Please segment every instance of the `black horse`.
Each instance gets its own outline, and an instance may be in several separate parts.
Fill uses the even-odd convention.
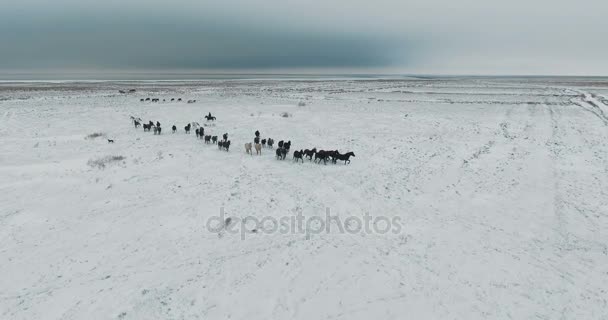
[[[259,138],[260,134],[260,133],[257,129],[255,132],[255,136]]]
[[[267,144],[269,148],[273,148],[274,140],[272,138],[268,138]]]
[[[350,158],[351,156],[355,157],[355,154],[353,152],[349,152],[345,154],[338,154],[336,157],[337,160],[344,161],[345,164],[350,163],[349,157]]]
[[[223,139],[225,142],[228,138],[228,135],[229,134],[225,133],[223,135]]]
[[[211,142],[211,135],[207,135],[205,136],[204,137],[204,142],[208,144],[209,143]]]
[[[293,155],[293,159],[297,162],[299,160],[301,160],[303,164],[304,160],[303,162],[303,157],[304,152],[302,150],[298,151],[296,151],[298,150],[294,151]]]
[[[190,133],[191,125],[190,123],[184,127],[186,133],[188,134]]]
[[[134,119],[134,124],[135,128],[137,128],[141,125],[139,121],[135,120]]]
[[[309,158],[309,161],[311,161],[313,157],[317,150],[315,149],[317,148],[314,148],[310,150],[308,149],[306,149],[303,151],[305,156]]]
[[[325,165],[329,156],[328,151],[320,150],[315,154],[315,158],[314,162],[316,163],[318,159],[319,161],[319,165],[322,159]]]
[[[277,160],[285,160],[287,154],[287,150],[283,148],[277,148],[276,151],[275,150]]]
[[[159,126],[155,126],[154,128],[154,132],[155,136],[156,134],[160,135],[161,133],[161,127]]]
[[[254,143],[257,144],[261,143],[260,142],[260,139],[257,135],[254,139]]]
[[[278,145],[278,148],[283,148],[284,141],[282,140],[280,140],[277,145]]]
[[[143,124],[143,126],[144,132],[149,131],[150,131],[152,126],[149,124]]]
[[[207,121],[215,121],[216,119],[216,117],[214,116],[206,115],[205,117]]]
[[[261,142],[262,146],[265,147],[266,146],[266,142],[267,140],[266,139],[262,139]]]
[[[290,149],[291,145],[291,141],[289,141],[283,144],[283,148],[285,148],[288,152]]]
[[[173,133],[175,133],[177,129],[178,128],[174,125],[173,124],[172,129]]]
[[[327,154],[330,159],[331,157],[331,162],[335,164],[337,159],[337,156],[340,154],[338,150],[334,150],[332,151],[327,151]]]
[[[195,129],[195,133],[197,138],[199,137],[199,129]]]
[[[216,136],[212,136],[212,139],[211,137],[213,144],[216,144],[218,141],[218,137]]]

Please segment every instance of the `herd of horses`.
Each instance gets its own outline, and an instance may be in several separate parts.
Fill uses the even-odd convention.
[[[147,97],[149,98],[142,98],[141,97],[140,102],[160,102],[160,99],[158,98],[151,98]],[[182,98],[172,98],[171,97],[170,102],[176,102],[174,101],[181,102],[182,100]],[[194,103],[197,101],[195,100],[187,100],[187,103]],[[167,99],[162,99],[162,102],[167,102]]]
[[[354,152],[347,152],[343,154],[336,150],[319,150],[312,148],[313,149],[295,150],[292,154],[292,160],[297,162],[300,161],[303,163],[305,158],[315,163],[322,163],[327,164],[329,162],[335,164],[339,161],[344,161],[344,165],[351,162],[350,157],[355,157]],[[190,134],[193,127],[197,138],[203,140],[205,144],[216,144],[219,150],[229,151],[231,142],[228,138],[228,133],[224,133],[220,139],[215,135],[206,135],[204,126],[199,125],[198,122],[192,122],[183,127],[186,134]],[[274,139],[270,138],[260,139],[260,131],[255,131],[255,136],[252,142],[245,143],[244,147],[247,154],[253,155],[253,149],[258,156],[262,154],[262,148],[274,149]],[[153,130],[155,135],[161,135],[161,123],[151,121],[142,124],[141,118],[137,118],[130,116],[136,129],[140,126],[143,126],[144,132]],[[285,160],[291,149],[291,141],[280,140],[277,144],[277,148],[275,152],[277,160]],[[210,113],[204,117],[209,121],[214,121],[216,118]],[[177,129],[176,125],[172,125],[172,133],[176,133]]]

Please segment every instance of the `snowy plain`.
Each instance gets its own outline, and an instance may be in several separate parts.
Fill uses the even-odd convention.
[[[139,81],[0,83],[0,319],[580,319],[608,319],[608,80],[579,78],[431,78],[398,80],[279,80]],[[341,233],[334,230],[312,234],[248,233],[244,235],[206,229],[207,221],[222,211],[230,218],[259,217],[323,216],[328,212],[341,219],[365,215],[399,218],[403,226],[399,233]],[[246,155],[242,144],[251,141],[256,130],[264,137],[292,141],[292,150],[312,148],[355,152],[351,164],[317,164],[275,160],[274,150],[262,149],[262,156]],[[232,147],[228,153],[183,132],[188,121],[207,124],[203,116],[211,112],[218,120],[205,126],[206,134],[229,133]],[[162,123],[163,133],[158,136],[133,127],[130,116]],[[101,169],[90,164],[109,155],[126,157]],[[87,139],[87,134],[102,132],[106,137]],[[146,97],[162,99],[159,103],[139,102]],[[161,101],[179,97],[196,103]],[[136,89],[134,94],[120,94],[117,90]],[[169,132],[174,123],[179,132]]]

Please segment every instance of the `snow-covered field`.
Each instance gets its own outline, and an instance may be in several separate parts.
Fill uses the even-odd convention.
[[[545,319],[608,319],[608,79],[547,78],[449,79],[342,81],[226,80],[187,82],[0,83],[0,319]],[[264,149],[261,156],[246,155],[243,147],[258,129],[263,137],[292,141],[292,150],[313,148],[355,152],[351,164],[318,164],[276,160],[273,150]],[[327,215],[343,222],[369,216],[401,221],[398,232],[347,232],[319,230],[319,219]],[[208,134],[230,133],[231,149],[228,153],[184,133],[183,127],[192,120],[202,124],[208,111],[219,119],[205,128]],[[271,232],[238,222],[247,217],[275,219],[304,216],[306,224],[289,232]],[[164,134],[157,136],[133,127],[129,116],[161,122]],[[231,222],[222,230],[208,230],[207,223],[222,212]],[[197,103],[139,102],[144,97],[196,99]],[[126,157],[100,168],[90,164],[109,155]],[[84,137],[99,131],[115,142]],[[118,89],[137,89],[135,94],[119,94]],[[174,123],[179,129],[175,135],[169,131]]]

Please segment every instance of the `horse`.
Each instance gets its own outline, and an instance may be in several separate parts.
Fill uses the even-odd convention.
[[[218,137],[216,136],[212,136],[211,139],[213,144],[216,144],[218,141]]]
[[[199,127],[199,135],[201,139],[204,137],[204,129],[203,127]]]
[[[190,123],[184,127],[186,133],[188,134],[190,133],[191,125]]]
[[[250,141],[249,143],[245,143],[245,150],[247,154],[251,154],[252,156],[252,144]]]
[[[318,159],[319,161],[319,165],[322,159],[325,165],[327,160],[328,156],[328,151],[320,150],[315,154],[315,158],[314,162],[316,163]]]
[[[278,148],[283,148],[284,141],[282,140],[281,139],[278,143]]]
[[[228,138],[228,135],[229,134],[225,133],[223,135],[223,139],[225,142]]]
[[[134,121],[133,119],[135,128],[137,128],[141,125],[139,121],[135,120]]]
[[[351,156],[355,157],[355,154],[352,152],[348,152],[345,154],[338,154],[336,157],[337,160],[344,161],[346,166],[347,162],[350,163],[349,157],[350,158]]]
[[[216,117],[214,116],[206,115],[205,117],[207,121],[215,121],[216,119]]]
[[[144,102],[144,99],[142,98],[141,97],[140,102]]]
[[[303,156],[304,152],[302,150],[298,151],[296,149],[293,154],[293,160],[294,160],[297,162],[299,160],[301,160],[303,164],[304,160],[303,162]]]
[[[308,149],[306,149],[303,151],[305,156],[309,158],[309,162],[310,160],[311,162],[312,158],[316,152],[316,148],[314,148],[310,150]]]
[[[228,141],[225,141],[221,142],[223,141],[218,142],[219,149],[221,150],[223,148],[227,151],[229,151],[230,144],[231,144],[230,140],[226,140]]]
[[[174,124],[172,127],[172,132],[175,133],[177,129],[177,128]]]
[[[160,127],[161,125],[159,121],[157,121],[156,124],[157,127]]]
[[[262,146],[265,147],[266,147],[266,142],[267,140],[266,139],[262,139],[261,142]]]
[[[169,101],[173,102],[175,99],[173,98]]]
[[[258,144],[255,144],[256,155],[257,154],[261,155],[261,151],[262,147],[261,144],[257,143]]]
[[[275,153],[278,160],[284,160],[286,156],[287,152],[287,150],[283,148],[277,148]]]
[[[268,147],[272,149],[273,148],[274,140],[272,138],[268,138],[268,139],[267,143]]]
[[[288,152],[290,149],[291,145],[291,141],[289,141],[283,144],[283,148],[285,148]]]
[[[211,135],[207,135],[205,136],[204,137],[204,142],[208,144],[209,143],[211,142]]]
[[[331,157],[331,162],[335,164],[337,159],[337,156],[340,154],[338,150],[334,150],[332,151],[327,151],[328,158],[329,157]]]
[[[155,126],[154,128],[154,132],[155,136],[156,134],[160,135],[161,133],[161,127],[159,126]]]
[[[255,134],[255,136],[259,138],[260,134],[260,133],[257,129],[254,134]]]
[[[257,135],[254,139],[254,143],[257,144],[261,143],[260,142],[260,139]]]
[[[114,140],[112,139],[107,139],[108,143],[114,143]]]
[[[195,133],[197,138],[199,137],[199,129],[195,129]]]
[[[151,127],[151,125],[149,124],[143,124],[143,126],[144,132],[149,131],[150,131]]]

